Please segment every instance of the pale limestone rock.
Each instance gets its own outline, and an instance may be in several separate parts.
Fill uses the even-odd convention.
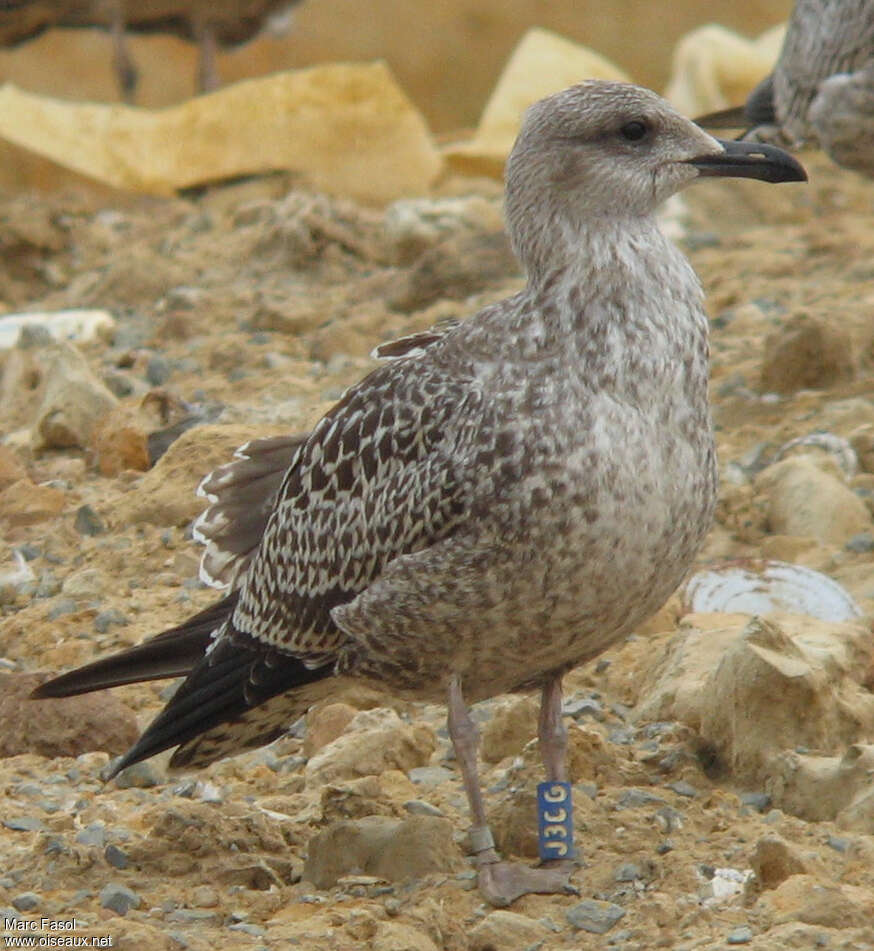
[[[8,83],[0,88],[0,137],[75,171],[117,188],[164,195],[205,182],[279,170],[300,172],[314,187],[368,201],[383,201],[426,190],[439,171],[441,162],[424,120],[394,80],[386,64],[379,62],[371,64],[333,64],[276,74],[238,83],[165,109],[153,111],[118,105],[70,102],[25,92]]]
[[[532,697],[513,697],[500,704],[490,720],[485,723],[482,729],[481,757],[485,762],[496,763],[505,757],[518,755],[529,741],[537,735],[538,707]]]
[[[504,910],[496,910],[491,912],[470,931],[470,951],[514,951],[536,945],[550,935],[549,930],[540,922],[522,914]]]
[[[306,725],[307,730],[303,748],[303,754],[309,758],[341,735],[356,715],[358,711],[348,704],[340,702],[316,705],[307,712]]]
[[[452,145],[443,152],[452,169],[469,174],[482,174],[500,177],[507,157],[518,133],[524,111],[537,100],[583,80],[592,78],[628,81],[626,74],[614,64],[592,50],[544,29],[534,27],[525,34],[507,62],[484,110],[473,138],[465,142]]]
[[[642,681],[637,708],[641,720],[680,720],[701,734],[738,781],[753,785],[765,783],[777,806],[814,819],[810,811],[827,807],[821,788],[797,768],[797,746],[843,755],[849,744],[861,742],[874,731],[874,697],[861,683],[870,665],[870,633],[862,622],[832,623],[800,615],[775,615],[771,621],[740,615],[694,615],[687,617],[680,632],[669,641]],[[838,810],[848,805],[853,794],[828,806],[825,813],[814,818],[833,818]],[[784,766],[785,756],[793,760]]]
[[[772,533],[814,538],[823,543],[842,545],[855,535],[872,527],[871,516],[864,502],[834,473],[823,469],[823,462],[829,462],[819,456],[803,455],[788,458],[769,466],[758,475],[755,481],[756,492],[766,498],[768,525]]]
[[[401,881],[437,872],[453,871],[461,865],[461,855],[453,840],[453,827],[449,820],[439,817],[418,815],[400,819],[381,816],[368,816],[360,819],[335,822],[310,839],[303,877],[319,888],[330,888],[345,874],[368,874],[391,881]]]
[[[27,478],[16,481],[0,493],[0,520],[9,526],[14,527],[33,525],[53,518],[63,510],[66,500],[66,494],[63,490],[47,486],[36,485]]]
[[[0,758],[31,752],[47,757],[74,757],[86,752],[101,750],[113,755],[120,755],[138,738],[139,730],[136,718],[130,709],[114,696],[90,694],[68,698],[34,701],[29,700],[30,693],[46,679],[46,674],[0,674]]]
[[[809,870],[797,849],[777,834],[769,833],[759,839],[754,847],[750,860],[750,864],[756,874],[759,883],[763,889],[775,888],[792,875],[803,874]]]
[[[857,372],[850,334],[835,322],[804,313],[795,315],[777,330],[767,336],[758,386],[759,392],[793,393],[801,389],[822,389],[851,380]]]
[[[861,926],[870,923],[874,910],[874,893],[856,887],[825,882],[811,875],[793,875],[776,888],[763,893],[757,905],[765,920],[775,925],[796,921],[820,927],[842,929]]]
[[[118,400],[93,374],[84,358],[72,344],[63,342],[41,350],[40,361],[43,365],[45,385],[41,403],[35,418],[33,440],[35,448],[87,448],[94,432],[101,420],[118,405]]]
[[[693,116],[730,107],[744,100],[757,84],[770,72],[777,60],[785,31],[785,24],[774,27],[752,40],[717,24],[707,24],[689,32],[678,41],[673,52],[671,77],[665,93],[666,98],[684,114]]]
[[[421,931],[401,922],[383,921],[378,923],[376,933],[372,939],[370,946],[371,951],[437,951],[437,947],[431,939]]]
[[[392,710],[383,709],[376,711],[362,711],[351,721],[343,734],[317,752],[308,762],[305,769],[307,785],[314,786],[371,775],[378,775],[388,769],[398,769],[405,772],[415,767],[427,765],[436,745],[436,737],[431,727],[422,723],[404,724]]]

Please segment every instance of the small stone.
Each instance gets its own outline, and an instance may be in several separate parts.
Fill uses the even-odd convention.
[[[108,864],[117,869],[122,870],[128,867],[129,861],[127,854],[115,845],[111,844],[104,849],[104,857]]]
[[[116,607],[100,613],[95,618],[93,624],[96,631],[102,634],[107,632],[112,625],[127,626],[129,622],[128,618],[120,611]]]
[[[840,853],[844,853],[847,852],[851,844],[849,839],[832,835],[829,835],[826,840],[826,844],[831,848]]]
[[[411,814],[418,815],[445,816],[441,809],[423,800],[409,800],[404,803],[404,809]]]
[[[11,900],[13,907],[18,911],[23,912],[33,910],[39,906],[41,902],[41,897],[33,892],[24,892],[12,898]]]
[[[679,781],[668,784],[666,788],[671,790],[681,796],[689,798],[695,798],[698,794],[698,790],[686,781]]]
[[[752,930],[747,926],[739,926],[731,931],[727,937],[727,943],[731,945],[736,945],[749,943],[753,937]]]
[[[105,523],[90,505],[86,504],[81,506],[77,509],[74,524],[74,528],[79,534],[87,536],[94,536],[102,534],[106,531]]]
[[[584,900],[567,911],[566,917],[571,926],[577,930],[582,930],[595,934],[605,934],[625,915],[625,911],[622,907],[610,902],[595,900]]]
[[[638,808],[643,806],[656,805],[663,806],[667,805],[666,801],[662,798],[643,789],[635,788],[625,790],[621,793],[617,802],[617,808],[623,809]]]
[[[2,825],[13,831],[33,831],[40,830],[44,827],[42,822],[39,818],[31,816],[12,817],[2,820]]]
[[[62,584],[62,592],[69,597],[85,600],[96,600],[102,596],[104,585],[104,580],[100,571],[94,568],[85,568],[75,572],[67,577]]]
[[[313,707],[306,716],[306,733],[303,750],[305,756],[309,758],[342,735],[358,711],[350,705],[342,702],[336,702]]]
[[[49,609],[47,615],[49,620],[54,620],[67,615],[75,613],[78,609],[77,602],[71,598],[62,598],[54,602]]]
[[[846,542],[844,547],[851,552],[860,553],[869,553],[874,551],[874,535],[868,531],[864,531],[853,536]]]
[[[740,794],[740,799],[742,804],[754,809],[759,813],[763,813],[770,808],[772,801],[771,797],[767,794],[763,792],[746,792]]]
[[[106,829],[104,824],[100,822],[96,822],[90,824],[76,834],[75,841],[82,845],[103,847],[106,837]]]
[[[141,900],[137,894],[125,886],[117,883],[108,883],[100,890],[99,897],[101,907],[107,908],[122,916],[126,915],[130,909],[139,907]]]
[[[137,788],[150,788],[160,785],[165,782],[165,778],[161,771],[150,761],[142,761],[134,764],[124,769],[116,776],[115,781],[116,786],[121,789],[136,787]]]
[[[572,699],[565,702],[562,709],[563,715],[579,720],[585,717],[590,717],[598,721],[603,721],[605,715],[603,706],[597,699],[589,697]]]
[[[67,342],[62,342],[45,349],[45,388],[34,426],[35,448],[87,448],[98,424],[117,404],[117,399],[92,373],[85,359],[75,346]]]
[[[146,378],[149,384],[156,387],[163,386],[167,381],[171,375],[172,369],[169,361],[161,355],[157,354],[149,359],[146,368]]]
[[[615,882],[632,882],[644,879],[644,874],[640,867],[634,863],[626,863],[618,867],[614,875]]]

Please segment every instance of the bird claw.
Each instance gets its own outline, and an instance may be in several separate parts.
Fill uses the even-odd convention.
[[[503,861],[499,861],[481,865],[478,871],[478,887],[483,898],[494,907],[507,907],[524,894],[556,894],[579,895],[579,890],[568,881],[576,867],[572,862],[551,862],[541,867],[533,868],[522,864]]]

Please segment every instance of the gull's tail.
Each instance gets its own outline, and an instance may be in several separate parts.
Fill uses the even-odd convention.
[[[211,635],[233,612],[238,595],[234,593],[193,616],[181,624],[147,640],[139,645],[91,663],[45,682],[33,692],[32,697],[38,699],[66,697],[126,684],[188,675],[203,657],[210,642]]]

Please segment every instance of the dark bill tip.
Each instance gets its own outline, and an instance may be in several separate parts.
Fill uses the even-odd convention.
[[[688,164],[694,165],[702,176],[745,177],[772,183],[807,181],[807,174],[803,167],[795,158],[785,151],[774,146],[746,141],[728,141],[717,139],[724,151],[716,154],[710,154],[687,160]]]

